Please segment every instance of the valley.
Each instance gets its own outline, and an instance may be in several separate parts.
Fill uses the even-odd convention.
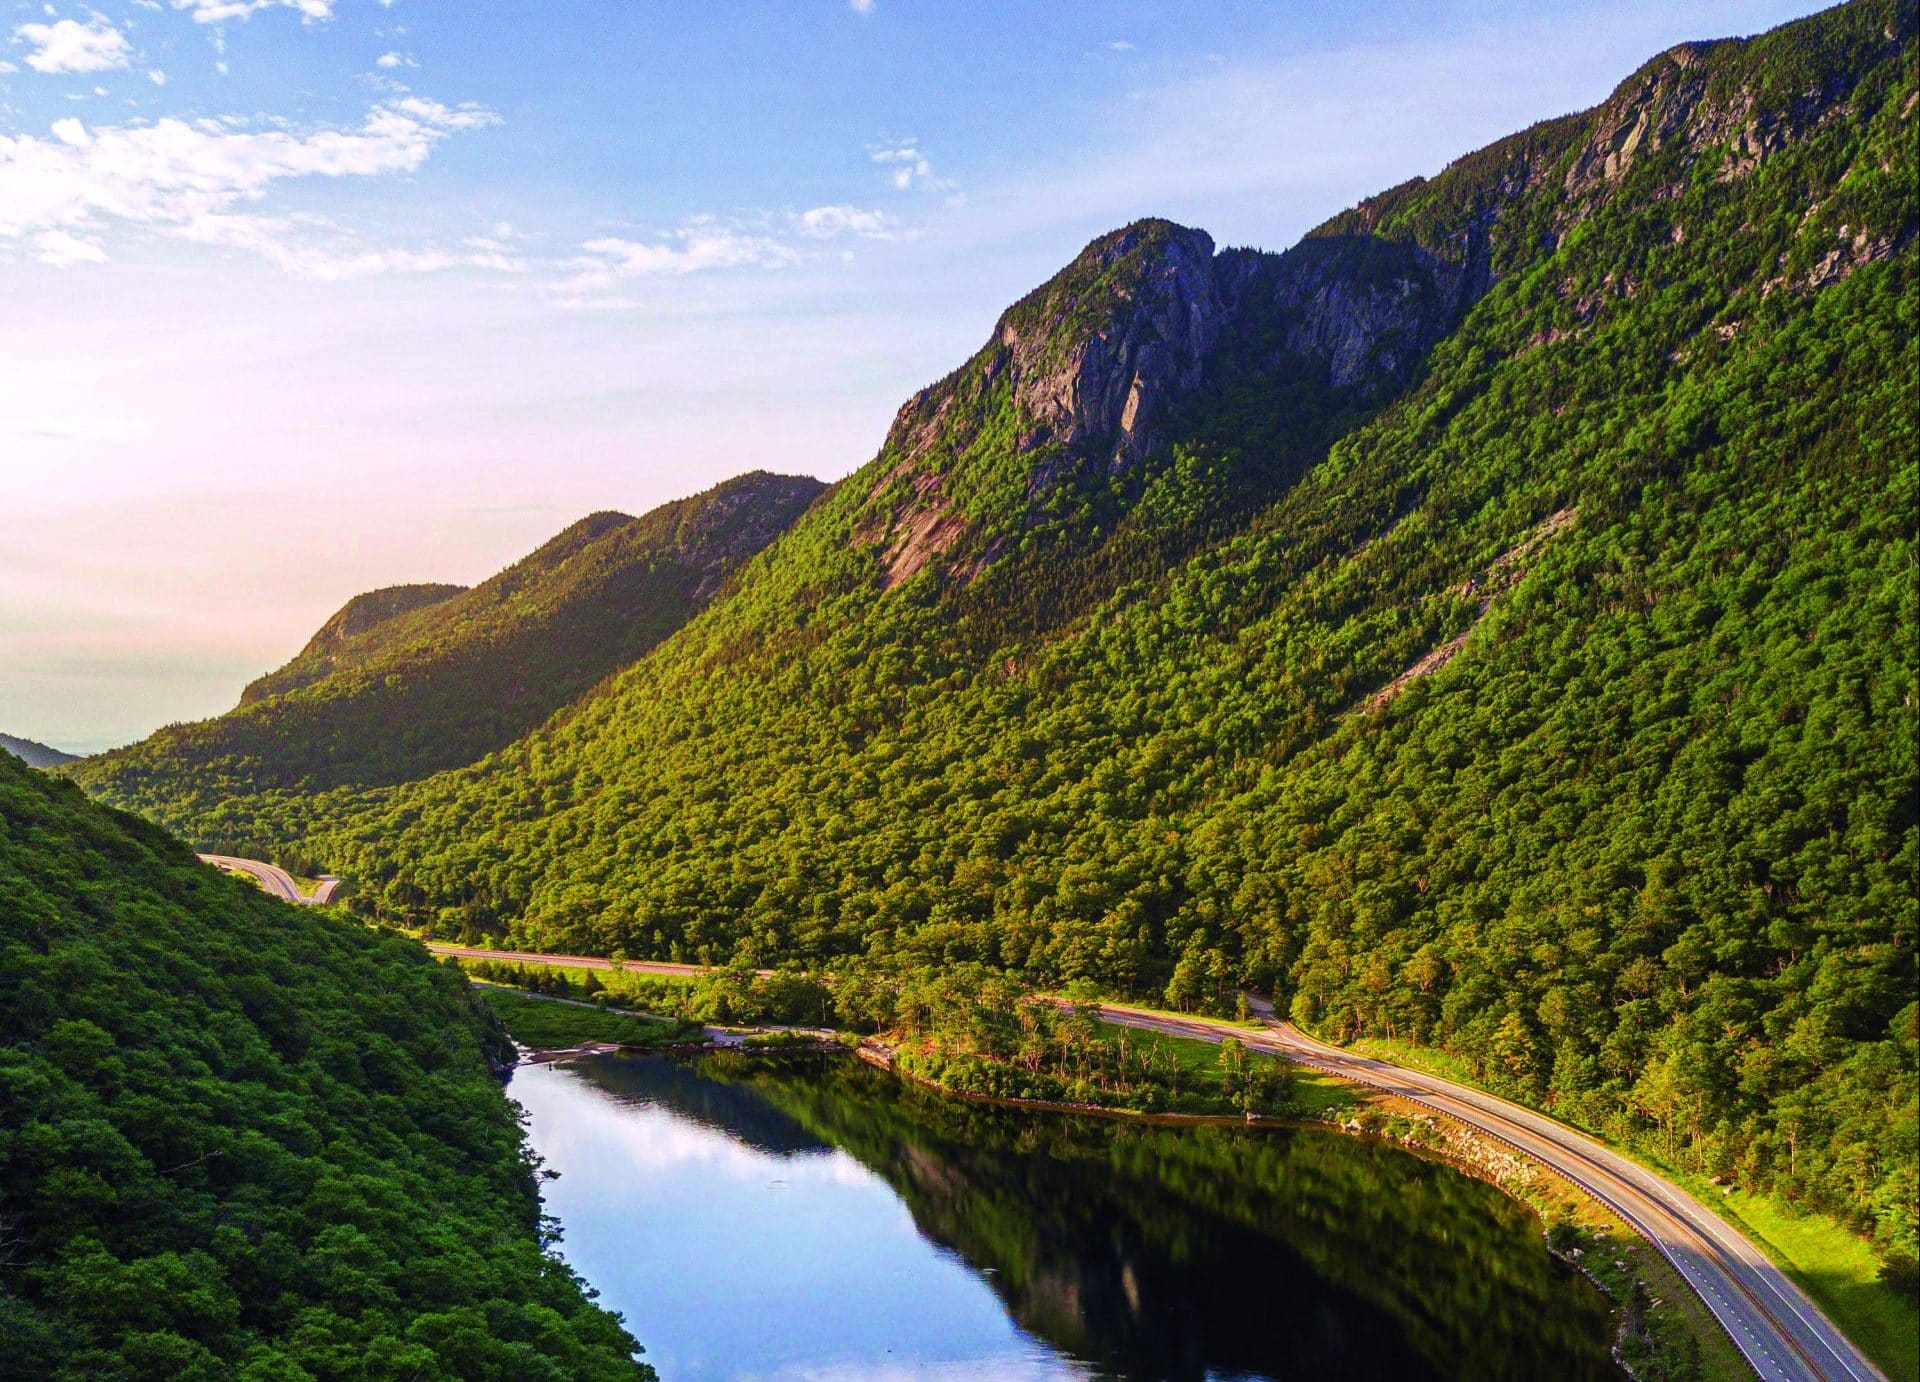
[[[117,677],[184,705],[223,656],[245,671],[137,743],[82,757],[0,735],[0,1377],[145,1379],[950,1378],[1634,1378],[1638,1382],[1920,1382],[1920,19],[1909,0],[1851,0],[1747,36],[1662,43],[1606,93],[1313,219],[1288,248],[1234,244],[1252,201],[1196,195],[1089,221],[1040,219],[1049,267],[988,302],[961,290],[958,264],[984,246],[909,215],[985,216],[915,139],[868,145],[853,163],[900,196],[888,209],[776,199],[647,231],[612,213],[553,236],[494,216],[408,252],[269,256],[317,306],[257,361],[295,415],[268,429],[264,391],[195,415],[222,436],[218,493],[341,480],[364,507],[327,553],[277,548],[225,629],[153,623],[238,549],[144,452],[98,469],[183,525],[176,564],[129,579],[109,510],[27,504],[12,582],[27,729],[64,743],[74,707]],[[550,93],[506,113],[409,94],[431,75],[396,46],[356,79],[378,101],[361,129],[175,119],[0,137],[0,170],[133,167],[152,145],[247,137],[253,181],[222,199],[183,171],[168,236],[235,255],[274,235],[370,232],[311,210],[244,216],[276,177],[414,176],[455,135],[539,142]],[[855,395],[965,297],[967,338],[832,468],[817,462]],[[2,273],[106,265],[86,218],[148,201],[75,198]],[[412,317],[440,272],[500,275],[460,333]],[[255,5],[193,15],[222,55],[287,16]],[[303,364],[356,321],[369,399]],[[861,0],[837,13],[850,44],[939,19]],[[675,112],[644,102],[572,131],[636,139]],[[404,273],[393,301],[335,319],[324,295]],[[23,427],[31,445],[120,446],[106,407],[100,427]],[[253,614],[294,630],[269,658],[233,654]],[[571,215],[567,156],[541,168],[541,214]],[[1118,37],[1056,72],[1158,60]],[[659,455],[634,458],[628,428],[671,415]],[[689,169],[632,158],[664,205]],[[302,31],[348,27],[327,3],[299,7]],[[438,365],[369,370],[430,342]]]

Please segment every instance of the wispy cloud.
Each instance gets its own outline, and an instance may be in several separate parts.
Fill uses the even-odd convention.
[[[620,236],[598,237],[580,244],[580,253],[558,266],[563,271],[555,285],[563,301],[575,306],[628,306],[634,302],[618,293],[635,280],[730,270],[778,271],[819,260],[822,243],[842,238],[873,241],[895,239],[900,233],[894,219],[876,210],[845,204],[826,204],[795,213],[763,212],[735,220],[711,215],[690,218],[671,231],[643,239]],[[505,252],[506,246],[478,240],[468,243]]]
[[[882,212],[845,205],[824,205],[800,212],[795,221],[802,234],[819,239],[829,239],[844,235],[868,239],[888,239],[895,235],[894,221]]]
[[[275,184],[301,178],[370,178],[417,171],[444,139],[498,122],[495,113],[475,106],[453,107],[412,95],[375,106],[358,127],[264,128],[229,118],[90,128],[75,116],[54,121],[48,138],[0,136],[0,243],[32,236],[44,263],[76,264],[105,258],[97,233],[116,223],[182,240],[256,252],[290,271],[314,277],[343,277],[395,271],[421,272],[473,262],[472,256],[437,250],[352,247],[343,254],[312,243],[315,220],[242,209],[265,198]],[[49,231],[65,238],[46,241]]]
[[[297,11],[305,23],[321,22],[333,18],[333,0],[172,0],[174,9],[190,11],[193,19],[201,23],[218,23],[236,19],[244,20],[263,10],[275,8],[288,8]]]
[[[34,47],[24,60],[31,69],[44,74],[95,72],[128,67],[132,50],[125,36],[97,14],[90,23],[84,25],[72,19],[62,19],[50,24],[31,23],[16,27],[15,36]]]
[[[852,11],[863,16],[870,15],[875,11],[875,0],[849,0],[849,6]]]
[[[709,270],[739,268],[780,269],[798,263],[802,257],[794,248],[770,236],[744,233],[706,217],[687,223],[665,238],[647,241],[605,236],[581,244],[582,255],[571,262],[574,273],[563,286],[572,292],[592,292],[607,289],[623,281],[658,275],[681,275]]]
[[[950,179],[936,175],[932,163],[915,139],[904,139],[869,149],[869,158],[884,169],[890,185],[897,191],[906,192],[915,190],[950,194],[948,200],[957,202],[956,187]]]
[[[57,267],[65,267],[77,264],[105,262],[107,256],[97,242],[60,230],[48,230],[36,234],[31,241],[34,257],[41,262]]]

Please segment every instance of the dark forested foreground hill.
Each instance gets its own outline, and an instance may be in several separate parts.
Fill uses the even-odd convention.
[[[32,767],[45,768],[73,761],[77,757],[36,741],[0,733],[0,750],[12,755]]]
[[[616,1318],[589,1304],[572,1272],[541,1250],[538,1202],[519,1127],[487,1060],[504,1038],[477,1010],[463,977],[431,963],[413,942],[280,904],[207,868],[154,827],[88,802],[77,789],[0,756],[0,1371],[7,1378],[361,1377],[552,1379],[650,1377]]]
[[[573,713],[473,766],[385,792],[265,793],[192,806],[197,837],[238,849],[296,846],[351,878],[369,915],[543,947],[670,957],[929,965],[981,959],[1050,986],[1076,979],[1191,1006],[1226,1002],[1238,984],[1271,989],[1316,1031],[1440,1044],[1497,1086],[1683,1163],[1830,1208],[1905,1254],[1915,1245],[1916,811],[1915,81],[1911,6],[1862,1],[1749,40],[1684,45],[1649,61],[1597,109],[1541,124],[1340,214],[1285,255],[1215,249],[1200,232],[1146,221],[1105,237],[1006,314],[977,356],[906,404],[880,452],[742,571],[734,589]]]
[[[334,615],[290,663],[249,685],[237,710],[215,720],[171,727],[139,744],[95,758],[69,771],[97,793],[191,832],[197,815],[235,792],[397,783],[472,761],[534,728],[564,705],[653,647],[707,603],[736,569],[791,524],[823,488],[817,480],[756,472],[634,518],[618,513],[592,514],[480,586],[419,585],[394,587],[358,596]]]

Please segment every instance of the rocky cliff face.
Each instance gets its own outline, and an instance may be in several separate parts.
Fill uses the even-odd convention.
[[[1280,338],[1267,363],[1319,373],[1327,386],[1369,403],[1381,401],[1409,383],[1428,351],[1491,286],[1493,279],[1484,231],[1472,226],[1463,237],[1463,252],[1458,263],[1409,242],[1390,242],[1362,234],[1313,238],[1278,256],[1243,251],[1223,257],[1218,268],[1236,312],[1277,318]]]
[[[713,593],[736,567],[773,541],[826,487],[810,476],[790,476],[757,471],[739,477],[709,492],[698,504],[689,504],[671,543],[674,556],[699,572],[694,598],[701,601]]]
[[[996,331],[997,350],[991,368],[1008,370],[1015,405],[1025,420],[1019,447],[1029,452],[1051,444],[1077,455],[1099,455],[1117,469],[1143,459],[1159,442],[1158,429],[1177,400],[1200,385],[1203,362],[1218,343],[1230,317],[1215,267],[1213,241],[1202,231],[1151,221],[1134,224],[1091,245],[1068,271],[1004,316]],[[1091,315],[1090,333],[1076,336],[1073,326]]]
[[[998,517],[1025,529],[1063,483],[1097,484],[1145,468],[1170,447],[1184,405],[1206,386],[1213,363],[1225,354],[1267,370],[1283,370],[1362,405],[1383,401],[1411,380],[1425,354],[1492,282],[1484,235],[1469,236],[1458,259],[1360,233],[1309,240],[1283,256],[1239,249],[1217,254],[1207,233],[1150,219],[1095,240],[1073,263],[1002,316],[990,341],[966,366],[908,401],[896,419],[873,475],[856,539],[877,549],[882,587],[904,580],[939,556],[980,538],[963,578],[990,562],[1011,541],[1008,532],[983,533],[986,475],[1020,474],[1020,493],[1006,495]],[[976,500],[971,514],[955,498],[963,492]]]

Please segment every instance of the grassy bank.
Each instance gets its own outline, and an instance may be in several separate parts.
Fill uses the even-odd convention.
[[[484,1000],[519,1044],[538,1050],[566,1049],[594,1041],[630,1046],[658,1046],[699,1039],[700,1027],[673,1019],[642,1016],[580,1005],[574,1002],[495,988],[482,988]]]
[[[1920,1314],[1913,1301],[1878,1278],[1879,1261],[1866,1242],[1825,1215],[1802,1213],[1774,1198],[1735,1189],[1725,1192],[1693,1177],[1670,1173],[1698,1198],[1741,1228],[1896,1382],[1920,1381]]]

